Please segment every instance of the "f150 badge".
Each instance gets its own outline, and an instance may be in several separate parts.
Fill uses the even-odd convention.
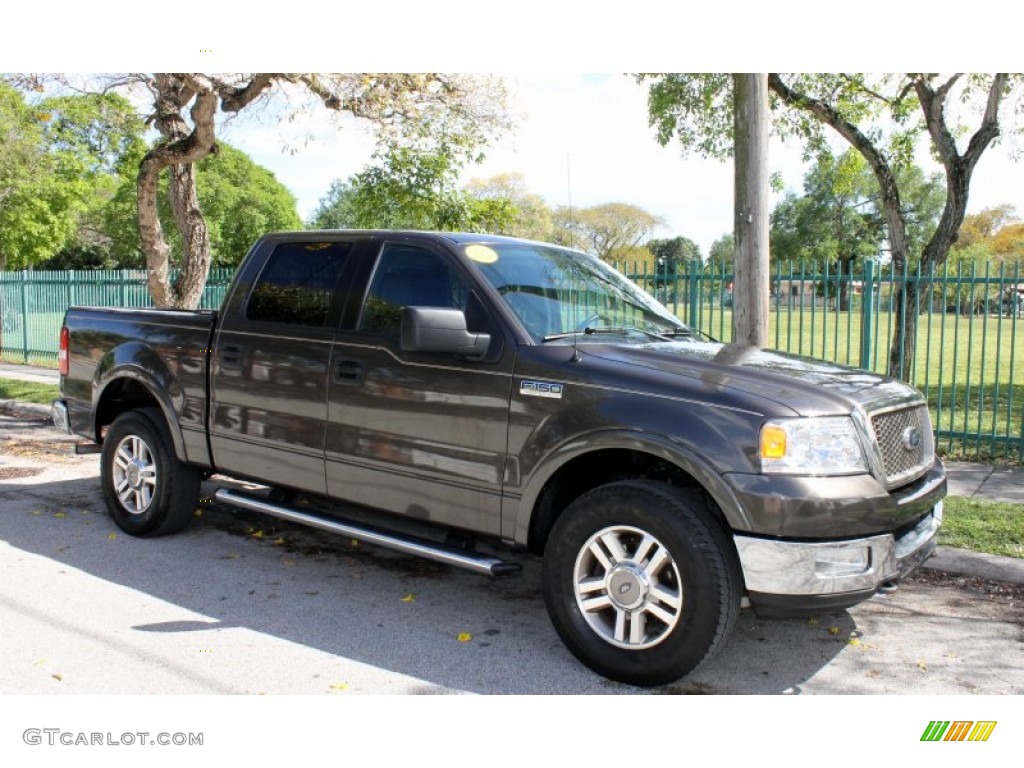
[[[564,385],[559,383],[528,380],[523,380],[520,385],[520,394],[524,396],[543,397],[561,399],[564,389]]]

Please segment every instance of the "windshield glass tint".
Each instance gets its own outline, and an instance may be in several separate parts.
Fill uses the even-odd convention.
[[[596,340],[599,331],[603,340],[608,340],[606,333],[621,328],[626,336],[632,330],[648,333],[679,333],[688,330],[678,319],[646,293],[605,263],[583,253],[537,244],[515,243],[509,244],[465,245],[466,256],[498,292],[537,342],[562,334],[587,333]]]

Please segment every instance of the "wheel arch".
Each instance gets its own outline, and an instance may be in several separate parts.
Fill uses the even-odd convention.
[[[92,422],[95,441],[101,442],[105,430],[118,416],[128,411],[148,407],[157,407],[162,414],[170,435],[177,458],[183,461],[188,459],[183,436],[176,416],[184,399],[182,390],[176,378],[155,350],[142,343],[131,343],[118,346],[106,353],[97,366],[92,385],[93,393]]]
[[[627,432],[604,432],[560,447],[535,471],[526,486],[515,519],[513,539],[533,552],[540,553],[556,520],[571,502],[589,490],[616,481],[630,479],[653,479],[675,486],[695,489],[706,494],[714,515],[725,531],[750,529],[749,520],[728,484],[712,467],[691,449],[660,436]]]

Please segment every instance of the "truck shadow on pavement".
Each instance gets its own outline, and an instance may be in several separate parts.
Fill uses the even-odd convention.
[[[540,560],[522,555],[523,576],[494,582],[440,564],[367,546],[207,501],[201,502],[195,522],[177,536],[137,540],[120,532],[106,515],[95,477],[38,484],[0,484],[0,537],[14,547],[187,609],[189,618],[123,627],[132,632],[178,634],[242,627],[379,668],[429,681],[423,692],[466,691],[495,694],[640,693],[644,690],[603,680],[573,659],[549,625],[540,591]],[[856,628],[847,611],[816,620],[762,621],[745,609],[726,648],[691,676],[650,692],[683,694],[764,693],[799,692],[802,683],[832,661]],[[63,589],[56,578],[40,591]]]

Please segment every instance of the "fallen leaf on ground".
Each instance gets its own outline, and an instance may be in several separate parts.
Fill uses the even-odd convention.
[[[401,602],[410,603],[415,601],[415,597],[411,592],[405,596],[401,598]]]
[[[458,642],[463,643],[469,643],[472,639],[472,635],[467,632],[462,632],[457,637]]]

